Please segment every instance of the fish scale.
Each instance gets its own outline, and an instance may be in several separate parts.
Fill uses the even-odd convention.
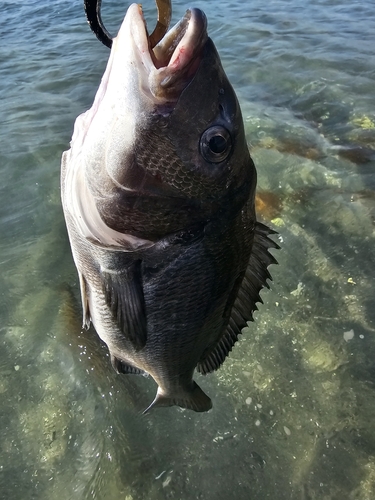
[[[219,368],[233,347],[260,300],[259,292],[271,277],[266,268],[275,261],[269,250],[278,246],[269,237],[273,232],[256,221],[255,206],[256,170],[248,151],[240,108],[234,92],[225,74],[213,43],[207,34],[205,14],[198,9],[190,9],[179,23],[152,50],[140,8],[134,3],[129,9],[118,35],[113,41],[110,59],[92,108],[77,119],[70,150],[63,154],[61,183],[63,207],[74,260],[80,277],[84,327],[92,322],[100,338],[107,344],[114,369],[123,374],[149,373],[158,385],[156,397],[146,411],[154,407],[175,405],[197,411],[208,411],[213,403],[192,378],[196,369],[204,375]]]

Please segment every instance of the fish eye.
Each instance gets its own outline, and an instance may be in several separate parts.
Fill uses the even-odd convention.
[[[232,147],[232,140],[229,131],[225,127],[219,126],[212,126],[204,131],[200,140],[200,152],[205,160],[211,163],[218,163],[224,161],[228,157]]]

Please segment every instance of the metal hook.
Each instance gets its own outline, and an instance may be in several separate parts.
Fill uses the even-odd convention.
[[[84,7],[87,19],[91,29],[100,41],[110,49],[112,46],[112,37],[106,29],[101,18],[101,4],[102,0],[84,0]],[[167,31],[171,20],[172,9],[171,0],[156,0],[158,15],[157,23],[155,29],[149,37],[151,49],[155,47],[159,41],[163,38]]]

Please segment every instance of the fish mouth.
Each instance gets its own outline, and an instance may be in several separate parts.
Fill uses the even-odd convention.
[[[151,49],[151,44],[141,7],[133,3],[129,8],[124,21],[117,36],[113,41],[112,51],[116,51],[122,44],[129,44],[129,38],[133,43],[134,56],[138,64],[138,70],[141,74],[141,88],[158,104],[173,103],[177,101],[182,92],[194,77],[200,64],[204,47],[208,38],[207,29],[207,20],[205,15],[201,10],[196,8],[188,9],[182,19],[172,28],[168,31],[155,47]]]

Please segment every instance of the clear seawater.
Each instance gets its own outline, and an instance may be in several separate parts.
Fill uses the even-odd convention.
[[[156,410],[143,418],[140,414],[153,398],[156,386],[150,378],[117,376],[112,369],[105,349],[92,330],[82,333],[78,285],[61,210],[59,181],[61,153],[68,147],[75,118],[91,105],[109,54],[88,29],[81,0],[10,0],[0,2],[1,29],[0,60],[0,432],[0,497],[9,500],[113,499],[120,500],[199,499],[274,500],[373,500],[375,496],[375,114],[375,1],[313,0],[192,1],[207,13],[210,33],[220,53],[225,68],[241,102],[248,141],[257,169],[265,207],[260,209],[260,218],[279,232],[278,266],[270,268],[274,279],[271,290],[262,292],[264,303],[222,368],[213,375],[195,378],[214,401],[214,409],[201,415],[175,408]],[[102,15],[109,30],[115,34],[127,7],[126,2],[103,0]],[[155,21],[155,8],[151,1],[142,2],[151,27]],[[182,0],[174,1],[174,21],[182,16],[188,4]]]

